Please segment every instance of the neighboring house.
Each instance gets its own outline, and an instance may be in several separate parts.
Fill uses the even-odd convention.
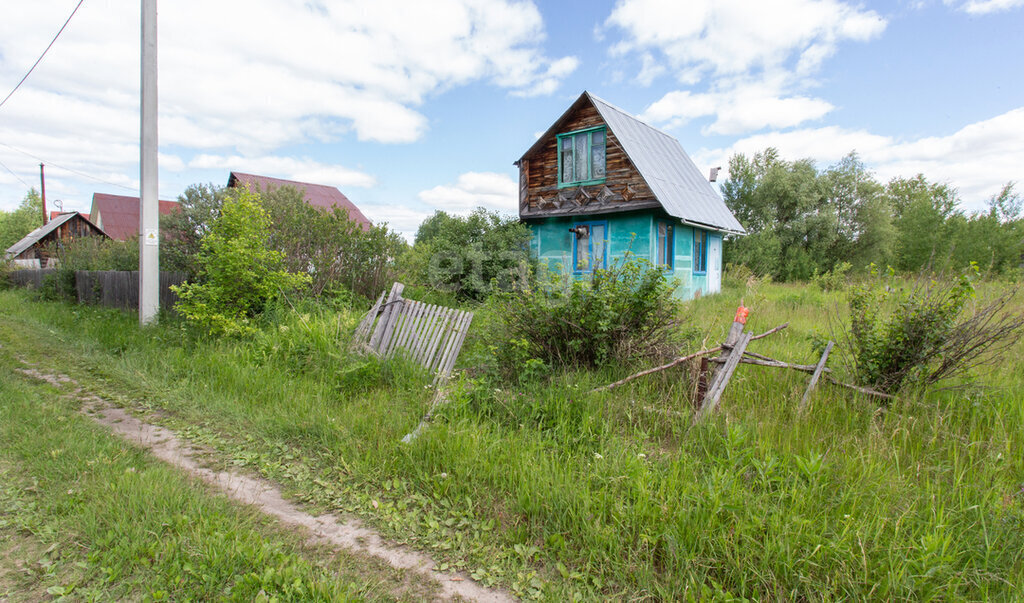
[[[684,299],[721,290],[722,235],[726,233],[744,234],[743,228],[676,139],[640,121],[614,106],[586,92],[515,162],[520,171],[520,217],[533,231],[532,250],[551,267],[583,275],[623,257],[628,251],[659,266],[681,283],[675,294]]]
[[[50,258],[48,247],[55,242],[63,242],[83,237],[94,236],[109,238],[105,232],[79,212],[66,212],[58,215],[42,226],[34,230],[5,251],[5,259],[13,261],[24,266],[31,264],[35,267],[44,267]]]
[[[139,197],[126,196],[101,193],[94,193],[90,215],[91,221],[109,235],[113,239],[121,241],[127,240],[139,234],[140,214],[140,204]],[[167,215],[176,210],[179,206],[178,202],[159,200],[159,214]]]
[[[255,192],[263,192],[286,186],[294,187],[303,192],[306,202],[311,206],[324,209],[336,207],[346,210],[350,219],[358,223],[363,230],[368,230],[372,227],[372,223],[337,187],[294,181],[231,171],[227,185],[230,189],[244,186]]]

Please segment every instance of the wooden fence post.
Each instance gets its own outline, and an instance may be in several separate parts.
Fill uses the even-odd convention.
[[[834,341],[829,341],[813,373],[809,384],[801,400],[798,411],[799,413],[803,413],[809,401],[811,392],[816,386],[824,370],[826,362],[834,344]]]

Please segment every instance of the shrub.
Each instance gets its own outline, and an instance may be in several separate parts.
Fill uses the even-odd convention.
[[[292,186],[284,186],[263,193],[263,203],[271,218],[269,246],[283,253],[288,271],[307,273],[310,277],[310,291],[315,297],[335,296],[342,287],[368,298],[376,297],[394,278],[395,259],[403,253],[407,245],[398,234],[389,231],[385,224],[365,229],[350,218],[345,210],[337,207],[327,210],[314,207],[306,202],[302,191]]]
[[[223,203],[220,216],[213,221],[209,231],[202,239],[200,252],[197,258],[201,282],[187,282],[172,289],[180,296],[175,308],[188,319],[200,325],[212,334],[240,334],[252,331],[250,320],[260,314],[270,302],[289,291],[310,283],[308,275],[288,273],[284,267],[284,257],[281,252],[269,249],[267,245],[271,221],[257,194],[243,190]]]
[[[138,269],[139,246],[137,236],[124,241],[119,241],[97,237],[85,237],[52,243],[47,247],[46,254],[58,260],[56,271],[45,279],[40,293],[44,298],[51,299],[77,300],[74,272],[79,271],[133,271]]]
[[[972,367],[989,359],[997,352],[1012,346],[1020,338],[1024,317],[1006,310],[1017,291],[1011,290],[986,305],[967,311],[964,307],[976,295],[971,276],[977,275],[977,267],[973,265],[971,270],[957,278],[939,277],[932,278],[922,277],[909,289],[890,279],[872,280],[853,289],[850,295],[850,327],[847,337],[850,344],[855,372],[860,382],[886,392],[896,392],[909,382],[926,386],[955,375],[961,375]]]
[[[415,245],[406,259],[406,267],[415,283],[428,285],[462,299],[482,300],[487,297],[495,286],[500,290],[508,290],[529,261],[528,244],[532,235],[528,227],[513,217],[505,216],[479,208],[467,217],[451,216],[440,210],[422,223],[417,233]]]
[[[518,375],[523,371],[535,375],[543,374],[545,367],[596,366],[637,357],[661,355],[669,351],[680,304],[673,295],[675,284],[668,281],[663,272],[645,260],[628,256],[606,269],[596,269],[589,279],[576,280],[566,284],[560,275],[540,276],[535,287],[495,295],[501,333],[499,339],[509,343],[495,349],[499,368],[506,378]]]
[[[847,274],[853,265],[845,261],[837,264],[830,270],[822,274],[815,273],[812,277],[812,282],[824,292],[837,291],[844,290],[848,284],[848,278]]]

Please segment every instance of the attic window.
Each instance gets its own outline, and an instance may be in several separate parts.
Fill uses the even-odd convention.
[[[559,187],[589,184],[597,184],[605,181],[606,173],[605,164],[606,152],[606,128],[602,127],[557,135],[559,175]]]

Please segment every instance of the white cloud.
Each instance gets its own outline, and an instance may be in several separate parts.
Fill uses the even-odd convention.
[[[549,57],[543,52],[544,23],[534,2],[519,0],[440,0],[428,2],[401,0],[252,0],[243,3],[178,0],[160,5],[159,29],[160,144],[194,150],[259,157],[289,145],[336,141],[348,135],[360,141],[403,143],[420,139],[429,126],[419,107],[429,98],[465,84],[484,82],[518,95],[550,94],[580,64],[576,57]],[[126,0],[85,3],[28,81],[0,111],[0,140],[40,155],[94,170],[101,164],[118,173],[135,172],[138,163],[139,3]],[[73,0],[40,0],[21,3],[0,18],[0,82],[16,82],[44,48],[74,4]],[[346,181],[352,174],[336,173]]]
[[[203,154],[195,157],[188,163],[189,167],[199,169],[219,169],[229,171],[237,171],[318,184],[333,185],[343,190],[346,187],[373,187],[377,180],[370,174],[340,166],[324,164],[313,159],[282,156],[266,156],[248,157],[236,155],[227,156]]]
[[[454,185],[439,185],[419,193],[419,199],[434,208],[457,214],[464,214],[480,207],[511,213],[517,212],[518,198],[518,183],[507,174],[488,172],[468,172],[460,175]]]
[[[411,243],[414,239],[420,224],[427,218],[433,214],[433,210],[405,206],[361,204],[358,208],[376,225],[381,225],[386,223],[389,229],[397,232]]]
[[[969,125],[949,135],[926,137],[914,140],[901,140],[860,130],[850,130],[834,126],[749,136],[724,149],[702,149],[693,155],[699,165],[727,165],[728,158],[735,153],[751,154],[772,146],[779,149],[781,156],[788,159],[811,158],[824,165],[835,162],[854,149],[883,182],[895,176],[911,177],[921,172],[930,180],[949,183],[958,189],[967,209],[979,209],[986,199],[997,192],[1008,181],[1024,182],[1024,147],[1019,143],[1024,137],[1024,106],[998,116]]]
[[[684,2],[673,0],[619,0],[605,25],[621,28],[627,37],[613,47],[615,53],[624,53],[636,50],[657,50],[678,72],[689,73],[692,68],[701,74],[736,75],[759,69],[768,70],[784,67],[794,56],[805,62],[806,68],[815,67],[834,52],[839,43],[846,40],[862,41],[871,39],[881,33],[887,23],[876,12],[858,8],[836,0],[783,0],[775,2],[749,2],[742,0],[695,0]]]
[[[700,0],[681,2],[670,0],[619,0],[604,25],[621,30],[625,37],[610,48],[613,55],[623,57],[638,54],[642,64],[637,82],[647,84],[664,72],[671,71],[679,82],[691,87],[705,82],[707,91],[682,90],[669,93],[646,109],[644,118],[673,127],[696,118],[716,118],[704,131],[711,134],[740,134],[766,128],[792,127],[821,118],[834,108],[828,101],[807,95],[805,91],[816,84],[812,77],[844,41],[867,41],[881,34],[887,23],[879,14],[836,0],[783,0],[779,2],[744,2],[740,0]]]
[[[727,91],[718,91],[706,93],[693,93],[689,91],[676,91],[670,92],[649,106],[641,115],[641,119],[674,127],[680,126],[695,118],[715,115],[716,120],[702,130],[706,134],[733,135],[768,128],[786,128],[822,118],[833,109],[833,105],[822,99],[803,96],[783,96],[781,92],[763,84],[753,84],[745,86],[737,86]]]
[[[641,70],[636,77],[636,81],[643,86],[650,86],[656,78],[665,73],[666,68],[655,59],[654,56],[647,52],[642,54],[642,63]]]
[[[970,0],[959,5],[959,9],[969,14],[976,15],[982,15],[996,12],[1005,11],[1024,6],[1024,0]]]

